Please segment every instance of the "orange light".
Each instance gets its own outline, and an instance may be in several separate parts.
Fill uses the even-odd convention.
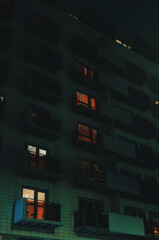
[[[95,110],[96,108],[96,106],[95,99],[93,98],[90,99],[91,103],[91,109]]]
[[[89,74],[90,72],[90,78],[93,79],[94,79],[94,71],[92,70],[90,70]]]

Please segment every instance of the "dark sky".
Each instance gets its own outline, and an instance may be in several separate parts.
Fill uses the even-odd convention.
[[[119,30],[119,31],[123,32],[129,36],[131,37],[132,36],[136,34],[141,36],[141,37],[157,46],[159,49],[159,0],[104,0],[77,0],[85,3],[89,3],[91,6],[96,8],[103,12],[109,19],[113,21]]]

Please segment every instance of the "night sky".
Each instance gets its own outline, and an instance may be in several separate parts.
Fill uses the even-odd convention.
[[[130,36],[131,37],[136,34],[140,36],[149,42],[153,43],[155,46],[159,48],[159,0],[123,0],[77,0],[85,3],[89,3],[91,6],[96,8],[103,12],[116,26],[118,30],[118,32],[122,32],[126,35]]]

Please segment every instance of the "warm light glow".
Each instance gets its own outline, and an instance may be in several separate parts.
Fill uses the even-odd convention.
[[[124,43],[118,39],[115,40],[115,41],[126,48],[131,49],[132,47],[131,46]]]
[[[159,101],[155,101],[156,106],[158,103],[159,105]]]
[[[3,96],[0,96],[0,102],[3,102],[4,100]]]
[[[116,39],[116,42],[120,44],[122,44],[122,42],[120,40]]]
[[[23,198],[32,199],[33,202],[34,200],[34,195],[35,191],[30,189],[23,188],[22,198],[23,196]]]

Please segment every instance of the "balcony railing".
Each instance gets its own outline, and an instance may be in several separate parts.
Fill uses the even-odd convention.
[[[24,91],[29,95],[33,97],[37,98],[43,101],[47,102],[51,104],[56,104],[60,101],[61,97],[61,85],[48,77],[34,72],[31,72],[30,77],[30,81],[27,80],[26,84],[25,89]]]
[[[57,24],[46,18],[40,15],[35,16],[31,20],[28,25],[28,30],[39,37],[40,37],[54,44],[57,44],[61,39],[61,27]]]
[[[14,217],[13,221],[15,225],[27,226],[30,227],[35,226],[33,227],[41,228],[50,229],[62,226],[61,206],[60,204],[54,203],[44,203],[42,207],[41,208],[39,215],[35,212],[35,208],[36,209],[36,211],[38,206],[36,204],[32,205],[34,207],[30,207],[31,205],[27,200],[26,198],[21,198],[23,199],[20,199],[15,202],[14,213]]]
[[[53,118],[49,115],[42,113],[37,112],[33,110],[34,111],[29,111],[27,117],[25,121],[25,130],[29,132],[31,134],[36,135],[43,138],[50,139],[54,141],[58,139],[60,136],[61,125],[61,121],[58,119]]]
[[[108,231],[109,226],[108,221],[108,214],[105,212],[86,211],[79,210],[74,212],[74,230],[77,234],[78,232],[83,233],[97,235],[106,235]]]
[[[56,51],[38,42],[34,42],[29,46],[28,47],[26,54],[26,59],[32,63],[38,65],[38,66],[48,70],[54,73],[56,73],[61,67],[61,55]]]
[[[52,182],[54,182],[60,179],[61,171],[61,160],[59,159],[49,157],[45,156],[37,158],[31,158],[28,152],[25,156],[25,159],[22,161],[20,161],[19,168],[19,173],[25,176],[38,179],[45,180]]]

